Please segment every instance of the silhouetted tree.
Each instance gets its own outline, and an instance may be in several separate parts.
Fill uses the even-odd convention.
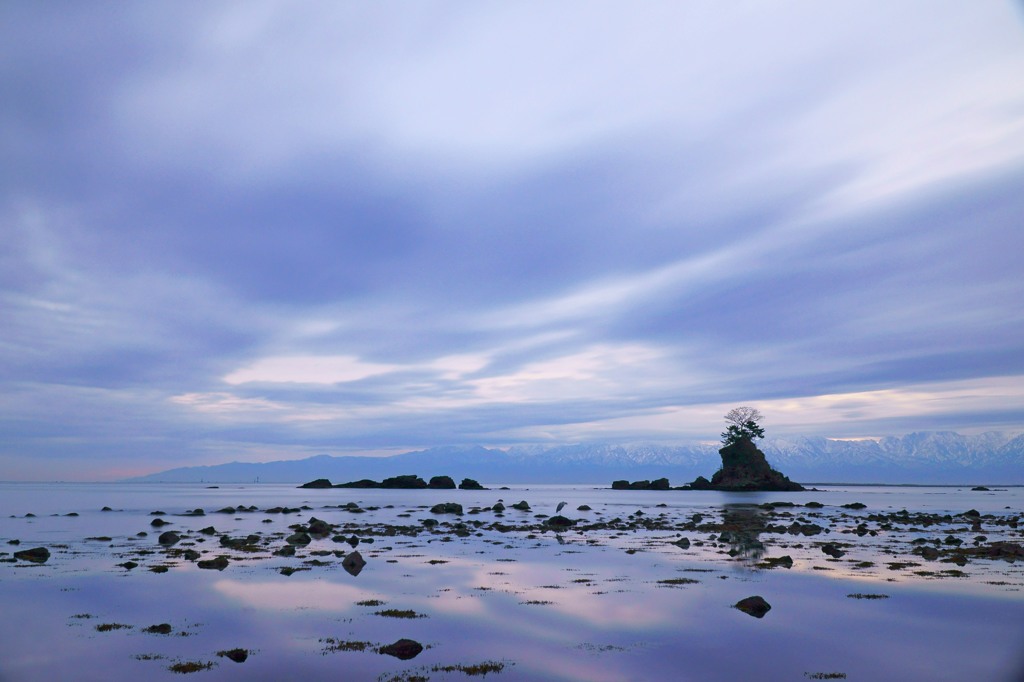
[[[744,438],[751,440],[755,438],[764,438],[764,429],[757,423],[765,418],[756,408],[744,406],[731,409],[724,417],[728,425],[726,430],[721,435],[723,446],[729,446]]]

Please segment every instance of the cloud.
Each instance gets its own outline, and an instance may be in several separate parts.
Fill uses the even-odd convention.
[[[854,438],[940,426],[1024,430],[1021,396],[998,388],[1024,374],[1020,215],[1024,214],[1024,97],[1021,22],[1011,5],[965,6],[958,2],[828,3],[788,0],[771,6],[657,3],[628,8],[572,2],[504,5],[323,3],[298,9],[278,2],[53,9],[21,3],[0,9],[0,80],[8,96],[0,109],[0,226],[0,372],[2,461],[29,472],[34,457],[97,472],[312,452],[606,437],[626,440],[703,438],[728,405],[753,403],[780,415],[779,427]],[[992,389],[995,401],[950,388],[962,384]]]

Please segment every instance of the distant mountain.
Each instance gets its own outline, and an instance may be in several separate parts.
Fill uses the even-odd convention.
[[[300,460],[253,463],[234,462],[220,465],[178,468],[128,480],[138,482],[266,482],[299,483],[326,477],[336,483],[369,478],[377,480],[402,474],[449,475],[458,481],[467,476],[486,483],[587,483],[608,484],[617,479],[635,480],[668,477],[674,486],[689,482],[699,475],[709,476],[721,465],[717,445],[699,444],[686,446],[579,444],[574,445],[514,447],[506,451],[475,446],[434,448],[387,457],[340,456],[320,455]],[[995,432],[967,436],[951,432],[920,432],[898,437],[852,441],[810,437],[766,439],[759,444],[771,464],[797,482],[956,484],[1024,484],[1024,436]]]

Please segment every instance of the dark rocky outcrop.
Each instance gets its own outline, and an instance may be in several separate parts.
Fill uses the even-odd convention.
[[[781,473],[770,467],[764,455],[749,438],[742,438],[737,441],[719,450],[723,464],[721,469],[715,473],[711,480],[700,477],[690,484],[689,489],[735,491],[805,491],[804,487],[792,481]]]
[[[456,485],[453,479],[449,476],[433,476],[428,482],[427,487],[431,489],[455,489]]]
[[[473,479],[469,478],[464,478],[459,485],[459,489],[468,490],[487,490],[479,482]]]
[[[631,482],[624,480],[613,481],[612,488],[616,490],[656,490],[663,491],[671,489],[668,478],[660,478],[652,481],[648,480],[642,480]]]
[[[330,480],[325,478],[321,478],[300,485],[299,488],[312,489],[321,489],[334,487]]]

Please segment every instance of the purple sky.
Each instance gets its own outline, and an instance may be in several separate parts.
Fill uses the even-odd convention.
[[[703,2],[308,2],[45,3],[13,0],[0,7],[0,479],[98,479],[197,464],[296,458],[316,454],[380,454],[445,444],[508,445],[591,441],[681,443],[716,439],[730,406],[755,405],[765,414],[767,434],[872,437],[919,430],[1024,431],[1024,15],[1019,4],[986,0]]]

